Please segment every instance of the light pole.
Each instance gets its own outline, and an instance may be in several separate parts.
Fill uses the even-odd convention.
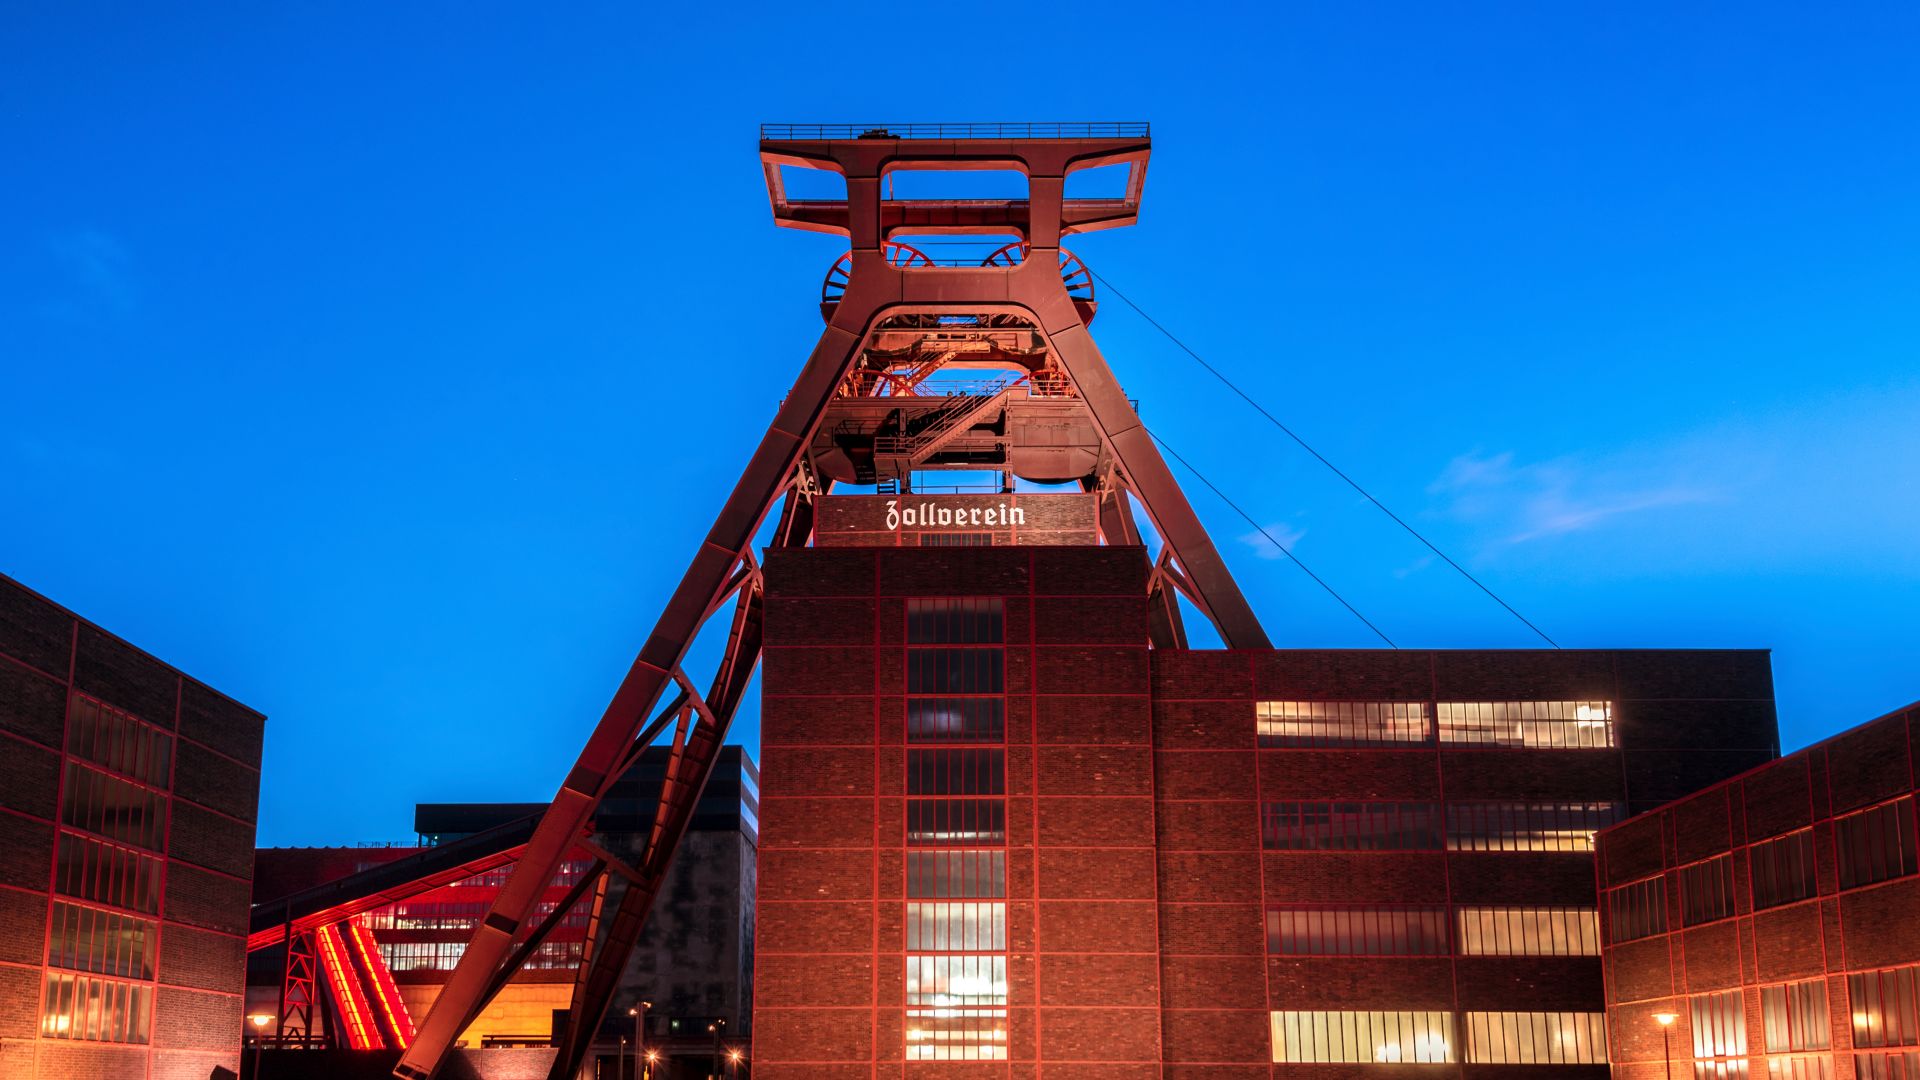
[[[248,1020],[254,1028],[253,1080],[259,1080],[262,1066],[262,1052],[265,1027],[275,1018],[271,1014],[256,1013],[248,1016]]]
[[[714,1036],[714,1043],[712,1061],[712,1080],[721,1080],[722,1074],[721,1066],[723,1033],[726,1022],[725,1018],[719,1018],[709,1025],[709,1030]]]
[[[740,1049],[735,1048],[728,1051],[727,1058],[729,1065],[730,1080],[738,1080],[740,1064],[744,1056]]]
[[[1663,1054],[1665,1062],[1667,1080],[1672,1080],[1670,1037],[1672,1024],[1677,1020],[1677,1014],[1670,1012],[1660,1012],[1654,1014],[1654,1018],[1661,1028],[1663,1036]]]
[[[646,1015],[651,1006],[651,1001],[642,1000],[637,1007],[629,1007],[628,1014],[634,1017],[635,1027],[633,1040],[635,1048],[636,1077],[640,1076],[640,1070],[645,1067],[648,1080],[651,1080],[651,1064],[654,1059],[646,1050],[645,1036],[644,1032]]]
[[[648,1080],[652,1080],[654,1070],[654,1066],[658,1063],[660,1056],[658,1051],[653,1049],[648,1049],[645,1053],[644,1057],[645,1063],[645,1075]]]
[[[628,1044],[625,1036],[620,1036],[619,1041],[619,1048],[616,1060],[616,1073],[615,1080],[626,1080],[627,1074],[627,1052]]]

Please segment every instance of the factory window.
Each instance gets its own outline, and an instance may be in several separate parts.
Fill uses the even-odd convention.
[[[1830,1023],[1826,982],[1821,978],[1761,989],[1761,998],[1766,1052],[1776,1054],[1827,1049],[1830,1045]]]
[[[1468,1012],[1463,1015],[1467,1038],[1467,1062],[1490,1064],[1603,1064],[1608,1061],[1605,1014],[1594,1012]]]
[[[1004,642],[1004,604],[1001,598],[963,597],[959,598],[915,598],[907,601],[907,639],[909,644],[973,644]]]
[[[1006,1008],[1008,997],[1005,955],[920,955],[906,957],[906,998],[907,1010],[906,1055],[909,1060],[1004,1060],[1006,1055]]]
[[[971,846],[981,844],[1005,844],[1005,801],[1001,799],[914,799],[907,802],[907,841],[910,846]]]
[[[1838,855],[1840,887],[1850,888],[1912,874],[1920,867],[1916,859],[1915,828],[1912,797],[1908,796],[1835,820],[1835,839]]]
[[[53,967],[132,979],[152,979],[155,945],[154,923],[131,916],[59,901],[52,903],[47,964]]]
[[[906,1057],[909,1061],[1002,1061],[1007,1059],[1007,1010],[1003,1008],[965,1008],[944,1006],[935,1008],[907,1008],[905,1033]]]
[[[67,730],[66,749],[68,754],[156,787],[169,787],[171,782],[172,737],[155,727],[84,695],[72,694]]]
[[[1414,851],[1441,849],[1439,805],[1431,803],[1357,802],[1283,802],[1264,804],[1262,813],[1263,847],[1272,850]]]
[[[1920,1045],[1920,978],[1920,967],[1909,966],[1847,976],[1853,1026],[1853,1046],[1871,1048]]]
[[[73,833],[61,832],[58,841],[54,887],[59,894],[151,914],[158,911],[160,860],[139,852]]]
[[[149,1038],[153,987],[91,976],[49,971],[45,976],[40,1035],[46,1038],[145,1044]]]
[[[941,748],[937,749],[909,749],[907,765],[907,795],[999,795],[1005,792],[1005,750],[998,748]]]
[[[1004,952],[1006,948],[1006,906],[1004,902],[913,902],[907,904],[907,951],[912,952]]]
[[[1665,932],[1667,927],[1665,877],[1658,876],[1613,889],[1609,895],[1610,933],[1611,941],[1616,943],[1634,940]]]
[[[62,822],[73,828],[93,833],[108,839],[154,850],[161,848],[166,833],[167,799],[165,795],[73,762],[68,762],[62,802]]]
[[[466,941],[439,941],[435,942],[379,942],[378,947],[387,966],[394,972],[413,971],[454,970],[466,949]]]
[[[1411,908],[1270,908],[1266,914],[1268,952],[1281,955],[1357,956],[1401,956],[1444,955],[1448,953],[1445,909],[1437,907]]]
[[[1263,747],[1357,747],[1379,745],[1418,745],[1430,742],[1428,705],[1417,702],[1311,702],[1263,701],[1256,704],[1258,744]]]
[[[1863,1053],[1854,1055],[1856,1080],[1920,1080],[1920,1051],[1898,1051],[1894,1052]]]
[[[1681,868],[1678,873],[1681,895],[1684,926],[1694,926],[1734,915],[1734,881],[1732,855],[1724,854],[1707,860]]]
[[[1002,850],[912,851],[907,853],[908,897],[946,899],[953,898],[997,898],[1006,896],[1006,853]]]
[[[999,648],[918,648],[907,651],[907,690],[909,694],[998,694],[1004,691],[1004,650]]]
[[[1792,902],[1815,895],[1816,887],[1813,833],[1811,829],[1804,829],[1751,845],[1749,857],[1754,909],[1758,910]]]
[[[1767,1060],[1767,1080],[1832,1080],[1831,1056],[1824,1054],[1806,1056],[1772,1057]],[[1863,1071],[1858,1074],[1859,1080],[1867,1080],[1869,1074]],[[1920,1080],[1920,1073],[1907,1074]]]
[[[1619,820],[1619,805],[1612,802],[1579,802],[1575,803],[1450,803],[1446,809],[1448,848],[1452,850],[1591,852],[1595,831]]]
[[[1437,705],[1439,742],[1453,744],[1534,748],[1607,748],[1615,745],[1610,703],[1606,702],[1442,702]]]
[[[1005,734],[1005,699],[998,697],[963,698],[935,698],[909,698],[907,705],[908,741],[916,743],[951,742],[1003,742]]]
[[[993,546],[993,533],[936,533],[928,532],[917,534],[917,546],[926,547],[950,547]]]
[[[1276,1011],[1271,1014],[1273,1061],[1289,1063],[1452,1063],[1455,1059],[1451,1039],[1451,1015],[1446,1012],[1315,1011]]]
[[[1696,1080],[1743,1080],[1747,1075],[1747,1039],[1743,991],[1733,990],[1692,996],[1689,1001]]]
[[[1600,954],[1597,912],[1591,909],[1565,909],[1461,908],[1457,912],[1460,955],[1507,956],[1591,956]]]

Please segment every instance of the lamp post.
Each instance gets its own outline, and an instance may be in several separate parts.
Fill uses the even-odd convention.
[[[729,1065],[730,1080],[738,1080],[740,1063],[744,1058],[741,1049],[735,1048],[728,1051],[727,1058]]]
[[[625,1036],[620,1036],[619,1041],[619,1047],[616,1068],[616,1080],[625,1080],[627,1073],[627,1054],[628,1044]]]
[[[1677,1014],[1670,1012],[1660,1012],[1654,1014],[1655,1021],[1660,1025],[1663,1036],[1663,1054],[1665,1062],[1667,1080],[1672,1080],[1670,1037],[1672,1024],[1677,1020]]]
[[[637,1007],[629,1007],[628,1014],[634,1017],[635,1026],[633,1041],[635,1049],[636,1068],[635,1073],[636,1077],[641,1076],[641,1069],[644,1068],[647,1080],[651,1080],[651,1064],[655,1059],[653,1055],[646,1051],[644,1028],[646,1015],[651,1006],[651,1001],[642,1000]]]
[[[726,1022],[725,1018],[719,1018],[709,1025],[709,1030],[714,1036],[712,1080],[721,1080],[722,1039]]]
[[[254,1028],[254,1048],[252,1077],[256,1080],[260,1077],[262,1065],[262,1052],[265,1026],[274,1020],[273,1015],[262,1013],[255,1013],[248,1016],[248,1020]]]
[[[644,1053],[645,1069],[645,1075],[648,1080],[652,1080],[654,1069],[660,1058],[659,1050],[649,1049]]]

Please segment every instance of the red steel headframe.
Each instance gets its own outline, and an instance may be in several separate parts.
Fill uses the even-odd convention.
[[[847,235],[852,243],[845,283],[826,328],[641,650],[394,1073],[408,1080],[430,1080],[461,1033],[523,960],[540,894],[572,847],[589,844],[588,823],[600,801],[638,752],[672,725],[675,743],[652,832],[636,866],[594,848],[608,875],[596,885],[587,948],[577,973],[568,1025],[550,1074],[556,1080],[576,1074],[687,826],[759,655],[763,588],[752,540],[777,504],[782,508],[773,546],[805,546],[811,537],[812,497],[820,488],[801,465],[823,415],[880,319],[898,313],[998,310],[1027,317],[1049,342],[1111,453],[1115,502],[1103,502],[1103,531],[1110,537],[1133,536],[1126,491],[1138,498],[1165,545],[1154,578],[1190,599],[1233,648],[1265,648],[1267,638],[1091,337],[1061,274],[1061,234],[1130,224],[1136,217],[1150,142],[1143,125],[1058,126],[986,125],[951,133],[786,129],[760,142],[775,219],[783,226]],[[1028,175],[1028,200],[898,201],[882,198],[885,172],[904,166],[920,169],[1014,169]],[[893,236],[907,231],[1021,235],[1031,251],[1016,264],[960,268],[896,265],[885,247]],[[681,667],[696,634],[732,601],[727,648],[703,698]],[[846,200],[789,201],[779,178],[782,165],[833,170],[846,177]],[[1131,165],[1129,185],[1120,198],[1066,199],[1065,178],[1071,171],[1115,163]],[[1156,641],[1174,643],[1178,610],[1168,592],[1157,609],[1172,611],[1174,631],[1156,614]],[[608,894],[614,875],[626,881],[617,902]],[[671,687],[672,698],[650,723],[647,718]]]

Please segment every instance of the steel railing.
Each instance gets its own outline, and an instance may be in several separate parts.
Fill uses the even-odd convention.
[[[1151,136],[1148,122],[956,122],[948,123],[845,124],[762,124],[759,132],[761,141],[803,141],[871,139],[1058,139],[1081,138],[1145,138]]]

